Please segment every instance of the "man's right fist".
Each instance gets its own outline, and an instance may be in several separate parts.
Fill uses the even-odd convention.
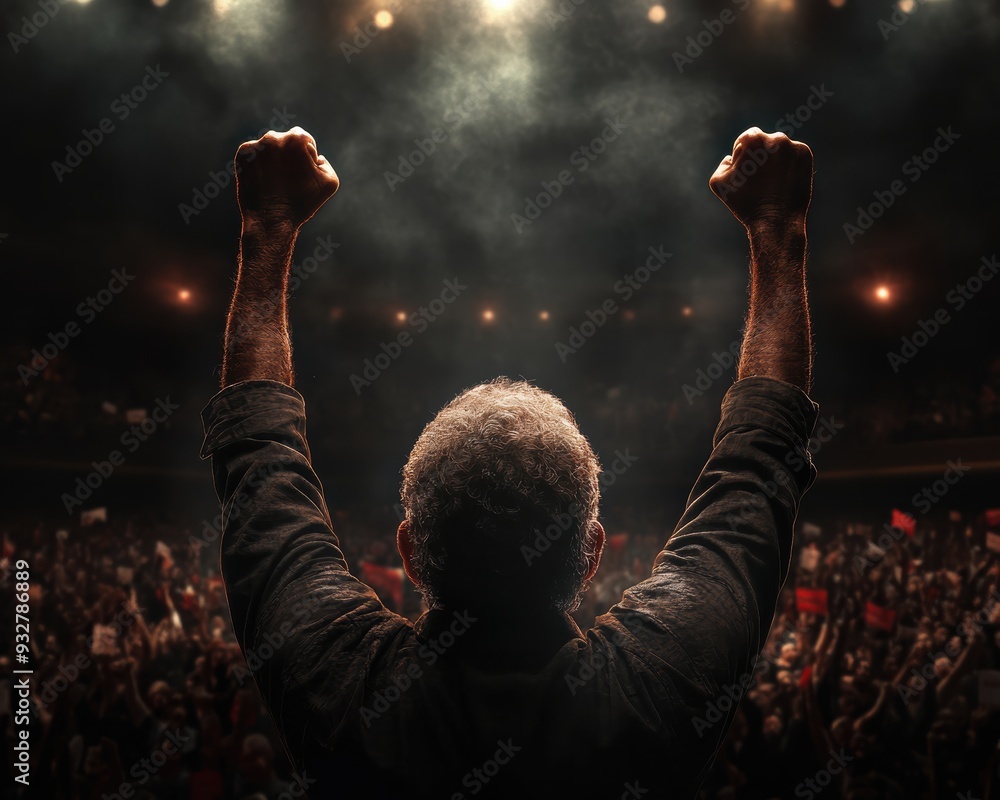
[[[246,142],[239,147],[235,159],[237,196],[243,219],[271,223],[289,222],[296,229],[310,219],[339,188],[339,178],[327,160],[319,154],[314,138],[299,126],[284,132],[269,131],[258,140]]]
[[[759,221],[804,222],[811,198],[813,169],[813,154],[806,144],[792,140],[783,133],[768,134],[754,126],[741,134],[734,144],[732,155],[725,156],[710,180],[710,188],[727,206],[741,223],[748,227]]]

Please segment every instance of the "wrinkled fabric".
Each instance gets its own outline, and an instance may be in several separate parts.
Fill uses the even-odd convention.
[[[289,757],[312,798],[634,798],[690,798],[696,794],[733,719],[738,701],[750,684],[789,567],[793,527],[800,499],[817,475],[807,448],[819,407],[797,388],[769,378],[736,381],[726,394],[711,454],[690,494],[684,514],[655,560],[650,577],[634,586],[584,634],[568,614],[540,612],[529,619],[477,620],[462,609],[434,609],[413,623],[385,608],[373,590],[350,574],[309,456],[304,398],[290,386],[270,381],[248,381],[225,388],[205,407],[203,458],[211,458],[216,489],[223,506],[222,568],[234,630],[265,703],[281,732]]]

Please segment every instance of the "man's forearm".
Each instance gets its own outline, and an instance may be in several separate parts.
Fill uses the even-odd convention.
[[[763,221],[749,227],[751,254],[750,304],[738,371],[738,379],[755,376],[774,378],[796,386],[809,393],[811,387],[812,341],[805,277],[806,231],[804,219],[783,221]]]
[[[253,380],[273,380],[292,386],[294,379],[287,309],[287,292],[288,272],[298,232],[288,223],[264,224],[245,220],[241,236],[238,274],[232,302],[227,319],[221,381],[222,388],[242,381]]]

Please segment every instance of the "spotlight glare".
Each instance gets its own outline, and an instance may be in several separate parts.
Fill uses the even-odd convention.
[[[169,0],[151,0],[152,4],[156,7],[161,8],[168,4]]]
[[[879,301],[884,302],[888,302],[891,296],[891,293],[888,287],[883,285],[876,288],[875,292],[875,296]]]
[[[405,311],[399,310],[401,311],[397,311],[395,317],[397,321],[401,323],[406,320],[406,315]]]
[[[693,308],[689,306],[685,306],[682,310],[682,316],[689,317],[693,315]]]
[[[913,12],[915,8],[915,0],[901,0],[898,4],[899,9],[905,13],[909,14]]]
[[[187,303],[191,298],[191,292],[186,289],[182,289],[178,291],[178,299],[182,302]]]
[[[657,4],[649,8],[648,15],[648,19],[655,24],[659,24],[665,21],[667,17],[667,12],[664,6]]]
[[[548,321],[550,317],[549,310],[543,310],[539,312],[539,319],[543,321]]]
[[[482,317],[483,321],[488,323],[493,321],[495,317],[494,311],[491,309],[485,309],[482,313]]]
[[[835,8],[842,8],[845,4],[846,0],[829,0],[831,6]]]
[[[488,0],[488,4],[492,9],[500,11],[506,10],[513,4],[513,0]]]
[[[393,14],[387,10],[379,10],[374,17],[374,22],[377,27],[381,29],[386,29],[392,26],[394,19]]]

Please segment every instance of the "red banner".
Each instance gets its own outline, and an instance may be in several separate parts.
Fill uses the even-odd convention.
[[[403,600],[403,569],[386,567],[367,562],[361,561],[361,580],[383,596],[391,599],[395,606],[392,610],[398,613],[402,610]]]
[[[871,602],[867,602],[865,610],[865,621],[868,626],[882,630],[891,633],[894,629],[896,614],[894,610],[886,609]]]
[[[901,511],[897,509],[893,509],[891,526],[898,529],[908,536],[914,536],[916,529],[916,520],[909,514]]]
[[[620,554],[624,549],[628,541],[629,535],[628,533],[617,533],[607,537],[607,545],[611,553]]]
[[[826,589],[806,588],[799,587],[795,591],[797,609],[799,613],[810,613],[828,616],[828,593]]]

